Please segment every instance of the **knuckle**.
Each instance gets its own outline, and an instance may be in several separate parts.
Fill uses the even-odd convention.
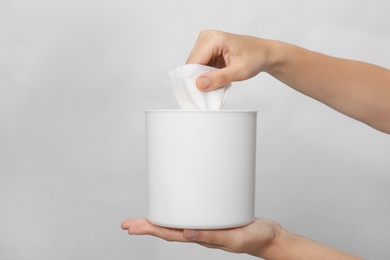
[[[203,30],[199,33],[198,39],[206,39],[210,37],[210,34],[212,34],[212,31],[207,29]]]
[[[199,37],[200,38],[214,39],[219,40],[224,39],[226,37],[226,33],[213,29],[205,29],[200,32]]]

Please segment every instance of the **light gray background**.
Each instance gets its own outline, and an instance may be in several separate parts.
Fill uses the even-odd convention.
[[[151,237],[132,237],[120,229],[121,220],[131,217],[146,217],[146,188],[144,146],[144,109],[177,109],[177,104],[171,90],[167,72],[184,63],[202,29],[211,28],[285,41],[331,55],[370,62],[390,68],[390,3],[384,0],[360,1],[338,0],[319,1],[301,0],[293,1],[269,0],[219,1],[201,0],[194,1],[88,0],[1,0],[0,5],[0,259],[26,259],[252,259],[252,257],[203,248],[198,245],[171,243]],[[265,74],[234,85],[224,108],[258,110],[257,200],[256,215],[274,219],[291,231],[370,259],[387,259],[390,254],[390,137],[336,112],[320,103],[298,93]]]

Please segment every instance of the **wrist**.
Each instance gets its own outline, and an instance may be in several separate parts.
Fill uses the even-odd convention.
[[[273,221],[269,221],[268,223],[268,227],[272,230],[273,238],[269,239],[267,243],[266,244],[262,244],[261,247],[260,247],[255,250],[251,252],[247,252],[248,254],[265,259],[280,259],[282,258],[277,258],[279,252],[282,250],[284,241],[284,237],[287,231],[280,225],[277,223]]]
[[[287,44],[283,42],[274,40],[266,40],[266,51],[267,62],[263,72],[265,72],[273,76],[278,74],[281,70],[282,64],[284,63],[284,59],[285,55],[284,55],[286,47]]]
[[[324,245],[312,240],[300,236],[281,228],[278,236],[269,244],[260,251],[256,256],[269,260],[276,260],[281,259],[285,260],[294,259],[319,259],[333,259],[356,260],[361,260],[362,258],[358,257],[331,247]]]
[[[256,256],[265,259],[271,260],[272,259],[283,259],[283,253],[285,245],[285,244],[288,239],[289,232],[279,225],[278,228],[278,232],[277,232],[275,237],[270,243],[265,246],[254,255]]]

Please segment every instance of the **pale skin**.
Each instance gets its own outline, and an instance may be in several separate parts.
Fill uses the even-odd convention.
[[[378,66],[363,62],[337,58],[315,52],[286,43],[249,36],[239,35],[212,30],[204,30],[200,35],[188,59],[186,64],[201,64],[213,66],[220,69],[205,73],[197,78],[196,85],[202,91],[210,91],[231,82],[245,80],[255,76],[261,72],[267,73],[294,89],[321,102],[338,111],[348,116],[356,119],[384,133],[390,134],[390,70]],[[133,235],[152,235],[169,241],[186,242],[193,242],[211,248],[218,248],[229,252],[244,253],[271,260],[320,259],[362,259],[356,256],[297,235],[285,229],[274,221],[260,218],[256,218],[253,222],[246,226],[238,228],[221,230],[191,230],[173,229],[156,226],[144,219],[128,219],[122,223],[122,228],[126,230]]]

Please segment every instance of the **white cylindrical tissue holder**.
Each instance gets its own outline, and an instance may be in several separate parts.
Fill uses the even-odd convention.
[[[256,125],[257,111],[236,111],[220,110],[216,111],[180,110],[156,110],[146,112],[146,147],[148,182],[148,220],[157,225],[174,228],[199,229],[218,229],[242,226],[254,220],[256,145]]]

